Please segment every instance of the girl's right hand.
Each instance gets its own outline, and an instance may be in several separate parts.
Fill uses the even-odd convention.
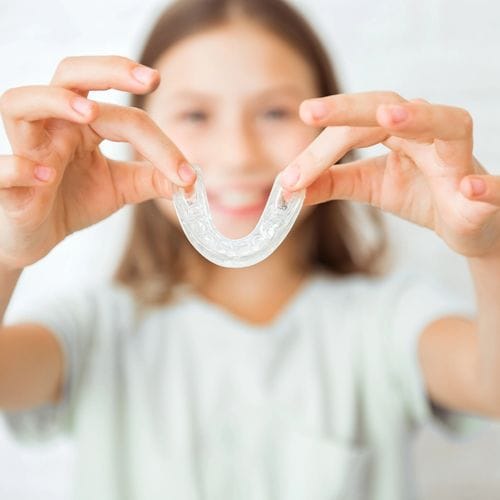
[[[88,91],[114,89],[144,95],[159,85],[159,73],[125,58],[116,56],[69,57],[60,63],[50,85],[13,88],[4,93],[0,100],[0,111],[13,154],[9,156],[0,156],[0,263],[17,270],[39,260],[68,235],[104,219],[126,204],[142,202],[157,197],[171,198],[174,184],[185,187],[194,183],[195,175],[183,155],[146,113],[139,109],[95,102],[87,99]],[[104,139],[130,143],[144,160],[131,162],[121,162],[108,159],[100,152],[99,145]]]

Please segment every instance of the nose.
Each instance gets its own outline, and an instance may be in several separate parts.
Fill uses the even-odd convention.
[[[248,123],[243,120],[233,120],[225,125],[224,130],[220,135],[222,141],[217,147],[217,160],[220,170],[227,176],[241,177],[242,175],[254,176],[262,169],[264,165],[261,148],[258,138],[250,123]]]

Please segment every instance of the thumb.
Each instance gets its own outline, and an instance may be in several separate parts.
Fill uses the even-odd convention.
[[[387,156],[374,157],[358,160],[349,163],[341,164],[337,164],[331,167],[318,178],[307,188],[305,202],[306,205],[312,205],[332,200],[349,200],[357,202],[366,203],[376,206],[380,191],[386,166]]]

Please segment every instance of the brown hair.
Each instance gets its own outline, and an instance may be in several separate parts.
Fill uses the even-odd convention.
[[[162,13],[147,40],[140,58],[142,64],[154,67],[161,55],[176,43],[190,35],[228,21],[235,16],[244,16],[257,22],[282,38],[300,53],[310,65],[315,74],[318,87],[318,96],[339,94],[339,87],[328,56],[321,42],[306,20],[291,6],[283,0],[177,0]],[[121,263],[115,275],[117,281],[131,288],[140,302],[151,305],[165,303],[170,297],[174,285],[182,281],[185,271],[181,255],[192,250],[181,230],[162,215],[153,200],[135,206],[133,225],[129,243]],[[339,275],[357,273],[372,275],[380,272],[386,248],[386,236],[379,211],[369,207],[364,207],[369,220],[360,220],[353,206],[348,201],[331,201],[318,205],[303,224],[312,232],[313,240],[309,257],[310,263],[315,268],[321,267]],[[132,96],[132,106],[144,108],[144,96]],[[361,233],[360,226],[371,233],[371,242],[365,232]]]

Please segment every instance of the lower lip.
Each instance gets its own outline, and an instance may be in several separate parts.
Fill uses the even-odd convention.
[[[226,216],[239,217],[254,217],[261,214],[265,207],[267,200],[263,200],[257,204],[240,207],[228,207],[218,202],[217,200],[209,198],[209,204],[212,211],[217,212]]]

